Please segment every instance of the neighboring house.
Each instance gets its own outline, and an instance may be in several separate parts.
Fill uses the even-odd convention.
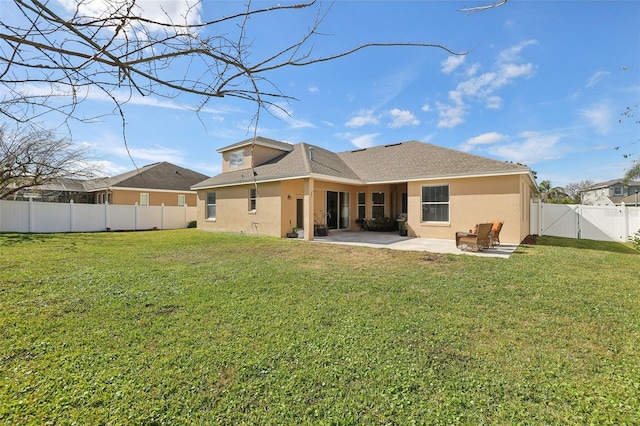
[[[455,231],[468,230],[476,223],[497,220],[505,221],[500,241],[519,243],[529,234],[529,212],[530,200],[536,192],[536,183],[530,169],[524,166],[490,159],[421,142],[413,141],[338,153],[304,143],[294,145],[260,137],[255,140],[247,140],[219,149],[223,159],[222,173],[191,187],[198,192],[198,228],[203,230],[254,233],[283,237],[296,228],[304,229],[304,239],[313,239],[314,225],[319,224],[335,230],[359,230],[356,219],[370,219],[406,217],[409,236],[454,240]]]
[[[99,204],[105,203],[123,205],[144,205],[159,206],[163,204],[167,206],[196,206],[196,192],[189,188],[196,183],[208,178],[206,175],[165,162],[158,162],[109,178],[94,179],[85,183],[87,190],[92,192],[94,203]]]
[[[163,204],[167,206],[196,206],[197,193],[189,188],[193,185],[209,177],[206,175],[165,162],[151,164],[113,177],[86,180],[64,179],[57,179],[47,184],[26,189],[10,199],[33,199],[37,201],[60,202],[68,202],[72,200],[77,203],[131,205],[159,206]]]
[[[610,206],[619,205],[623,202],[627,205],[634,205],[637,201],[637,195],[640,191],[640,182],[636,181],[629,181],[624,183],[622,179],[617,179],[595,184],[585,189],[581,192],[582,204],[596,206],[601,205]]]

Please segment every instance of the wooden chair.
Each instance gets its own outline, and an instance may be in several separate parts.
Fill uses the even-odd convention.
[[[492,226],[489,237],[490,237],[490,245],[491,247],[495,247],[496,245],[500,245],[500,241],[499,237],[501,229],[503,225],[503,222],[499,221],[493,221]]]
[[[477,231],[475,233],[465,232],[456,232],[456,246],[462,250],[470,249],[474,251],[477,251],[491,246],[490,234],[492,227],[492,223],[483,223],[478,225]]]

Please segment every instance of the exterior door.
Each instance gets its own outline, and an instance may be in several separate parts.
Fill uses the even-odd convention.
[[[345,192],[327,191],[326,200],[326,224],[329,229],[347,229],[349,225],[350,210],[349,205],[349,193]]]

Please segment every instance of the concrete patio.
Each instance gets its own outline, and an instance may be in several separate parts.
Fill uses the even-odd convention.
[[[422,251],[434,253],[464,254],[477,256],[492,257],[509,258],[518,246],[518,244],[507,244],[503,243],[494,248],[476,252],[468,251],[462,251],[455,246],[455,240],[447,240],[423,238],[416,238],[401,236],[396,232],[391,233],[381,232],[353,231],[331,231],[329,236],[323,237],[314,237],[314,242],[336,244],[363,246],[377,248],[386,248],[395,250],[414,251]]]

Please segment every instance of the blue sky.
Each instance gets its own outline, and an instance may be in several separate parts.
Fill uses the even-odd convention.
[[[330,62],[299,68],[277,70],[267,76],[280,91],[297,99],[280,105],[289,115],[277,109],[260,113],[258,135],[292,143],[305,142],[340,151],[411,140],[418,140],[501,160],[524,163],[537,172],[538,182],[549,179],[555,187],[587,179],[598,182],[621,177],[631,163],[622,153],[640,154],[640,126],[629,119],[619,123],[623,110],[640,102],[640,1],[509,1],[505,6],[479,13],[463,13],[459,9],[480,4],[473,1],[339,1],[335,2],[319,30],[324,34],[313,39],[313,52],[321,55],[341,52],[365,42],[419,42],[443,44],[456,51],[469,51],[466,56],[453,56],[439,49],[409,47],[373,48]],[[198,117],[191,110],[196,101],[187,97],[175,99],[135,99],[126,106],[128,146],[137,166],[165,160],[211,175],[220,173],[220,157],[216,149],[251,137],[255,107],[252,103],[227,98],[211,101]],[[123,143],[118,117],[108,117],[89,125],[73,124],[74,140],[89,145],[107,174],[112,175],[133,168]],[[254,40],[254,57],[297,40],[313,21],[315,10],[251,18],[248,33]],[[197,10],[204,21],[236,9],[243,1],[206,1]],[[82,107],[88,114],[112,112],[113,106],[105,100],[89,100]],[[179,9],[184,2],[165,2]],[[275,3],[258,1],[253,4],[258,7]]]

